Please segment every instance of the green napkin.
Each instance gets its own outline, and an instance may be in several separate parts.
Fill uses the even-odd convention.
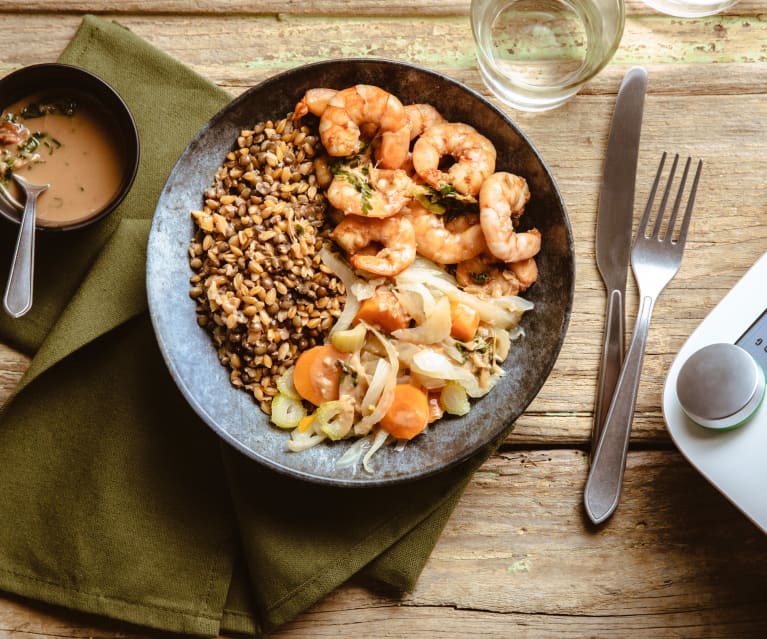
[[[359,571],[403,590],[412,589],[441,531],[472,473],[494,449],[495,443],[461,465],[439,475],[404,485],[370,489],[340,489],[297,481],[269,471],[222,443],[194,414],[176,388],[161,359],[146,310],[144,279],[146,242],[155,203],[172,164],[199,127],[231,97],[120,26],[88,16],[60,60],[87,68],[113,85],[129,105],[138,123],[142,145],[140,171],[130,194],[113,217],[86,231],[39,237],[35,305],[30,314],[19,321],[0,316],[0,339],[34,355],[33,362],[0,418],[0,589],[47,602],[165,630],[209,637],[226,631],[259,634],[286,622]],[[0,229],[0,275],[5,279],[16,228],[4,222]]]

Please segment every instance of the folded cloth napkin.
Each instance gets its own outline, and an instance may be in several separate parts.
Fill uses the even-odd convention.
[[[222,443],[195,415],[176,388],[159,354],[146,309],[144,278],[147,237],[155,203],[172,164],[201,125],[231,98],[225,93],[119,25],[87,16],[60,60],[89,69],[113,85],[133,110],[143,146],[139,172],[131,193],[111,217],[88,230],[39,236],[35,304],[30,314],[19,320],[0,317],[0,339],[35,356],[0,419],[0,589],[31,598],[159,629],[203,636],[227,632],[264,633],[282,625],[359,571],[405,591],[412,588],[468,480],[497,444],[493,443],[466,462],[440,474],[410,483],[381,488],[343,489],[297,481],[264,468]],[[0,227],[0,274],[4,281],[17,228],[5,222]]]

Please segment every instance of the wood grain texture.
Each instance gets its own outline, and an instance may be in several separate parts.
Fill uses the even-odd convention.
[[[767,247],[767,44],[767,0],[744,0],[723,15],[693,21],[659,15],[638,0],[628,0],[625,36],[611,64],[570,103],[552,113],[534,114],[508,111],[548,162],[566,201],[576,245],[576,294],[567,338],[551,376],[498,453],[477,473],[439,541],[414,592],[402,595],[360,581],[346,584],[273,636],[280,639],[386,637],[582,638],[754,638],[767,636],[767,539],[675,452],[666,433],[660,407],[666,371],[686,338]],[[0,76],[26,64],[55,59],[71,39],[85,11],[115,19],[235,95],[282,70],[320,59],[355,56],[403,59],[442,71],[488,96],[476,71],[468,17],[469,2],[304,0],[271,5],[261,0],[59,0],[54,5],[48,0],[7,0],[0,5]],[[581,507],[605,306],[604,291],[594,263],[594,226],[609,123],[618,86],[625,71],[636,63],[647,67],[649,79],[637,177],[636,210],[642,206],[663,149],[704,158],[705,168],[687,248],[680,272],[660,298],[650,330],[621,505],[607,525],[597,530],[586,523]],[[42,638],[159,639],[160,635],[8,596],[0,598],[0,637]],[[8,397],[28,365],[28,358],[0,344],[0,402]],[[627,304],[629,328],[637,308],[636,291],[630,278]]]
[[[338,589],[301,617],[272,635],[273,639],[376,636],[391,638],[430,637],[540,637],[633,639],[652,635],[658,639],[719,637],[760,638],[767,634],[767,574],[762,570],[767,556],[767,540],[673,452],[651,451],[632,453],[627,469],[623,502],[610,523],[598,530],[585,523],[579,500],[587,463],[581,450],[503,450],[482,467],[454,512],[413,593],[401,595],[358,581]],[[139,639],[152,636],[136,629],[11,598],[0,601],[0,631],[23,639],[55,636]]]
[[[452,15],[469,16],[470,0],[448,0],[426,3],[421,0],[357,0],[353,3],[343,0],[284,0],[279,5],[263,0],[105,0],[98,2],[83,0],[56,0],[55,9],[58,13],[81,13],[172,14],[195,15],[223,14],[256,15],[264,14],[277,15],[328,15],[345,17],[365,15],[394,15],[417,16]],[[53,8],[50,0],[5,0],[4,7],[8,12],[21,13],[50,12]],[[723,15],[755,15],[764,7],[758,0],[742,0]],[[626,0],[627,15],[658,15],[656,11],[639,0]]]

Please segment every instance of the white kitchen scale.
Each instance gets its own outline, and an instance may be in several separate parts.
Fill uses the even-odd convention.
[[[763,401],[767,366],[767,254],[764,254],[708,315],[681,348],[668,373],[664,389],[663,412],[668,429],[675,444],[692,465],[763,531],[767,534],[767,401]]]

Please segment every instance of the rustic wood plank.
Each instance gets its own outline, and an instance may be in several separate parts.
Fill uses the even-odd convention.
[[[621,505],[609,523],[599,529],[585,523],[580,503],[587,462],[583,452],[571,450],[504,450],[490,459],[475,476],[442,535],[413,593],[400,596],[372,584],[353,583],[340,588],[292,623],[270,636],[276,639],[295,639],[345,636],[364,628],[364,636],[407,637],[551,637],[578,638],[586,636],[626,639],[651,635],[659,639],[716,637],[761,638],[767,633],[767,576],[760,568],[767,559],[767,539],[678,455],[663,451],[630,453]],[[25,639],[54,636],[140,639],[154,634],[118,624],[11,599],[0,599],[0,631]]]
[[[57,0],[56,12],[80,13],[173,14],[190,14],[194,15],[219,14],[257,15],[262,14],[282,15],[289,14],[345,16],[350,17],[364,15],[402,15],[419,16],[452,15],[469,16],[470,0],[449,0],[425,3],[420,0],[360,0],[350,3],[346,0],[283,0],[278,7],[266,0],[229,0],[225,3],[215,0],[104,0],[95,7],[93,0]],[[18,13],[51,12],[51,0],[6,0],[3,7],[8,11]],[[763,8],[763,3],[758,0],[741,0],[738,5],[726,11],[723,15],[753,15]],[[628,16],[660,14],[640,0],[626,0],[626,12]]]
[[[580,503],[587,463],[583,452],[567,450],[502,452],[494,457],[478,472],[444,532],[414,592],[381,612],[377,606],[392,604],[362,591],[339,591],[278,634],[279,639],[330,636],[332,625],[364,621],[366,630],[394,628],[394,636],[437,636],[442,628],[451,628],[451,636],[526,637],[557,636],[656,637],[762,637],[766,631],[767,576],[756,567],[767,554],[767,539],[674,453],[648,452],[630,454],[621,506],[608,524],[598,530],[585,523]]]
[[[178,16],[174,15],[140,16],[130,14],[113,16],[140,35],[210,79],[237,92],[283,70],[322,59],[358,56],[404,60],[447,72],[481,90],[475,67],[474,53],[468,21],[463,16],[437,16],[429,18],[377,17],[363,16],[327,22],[320,16]],[[584,89],[585,94],[615,93],[623,73],[631,65],[647,65],[651,74],[650,93],[665,92],[704,95],[727,93],[764,93],[767,86],[767,61],[762,45],[767,38],[767,22],[726,15],[684,22],[654,15],[633,17],[628,22],[622,43],[611,64]],[[0,53],[0,75],[29,63],[55,59],[72,37],[81,19],[79,15],[22,15],[0,14],[0,41],[7,42],[23,39],[25,47],[9,47]],[[713,72],[708,63],[720,65],[721,73]]]

